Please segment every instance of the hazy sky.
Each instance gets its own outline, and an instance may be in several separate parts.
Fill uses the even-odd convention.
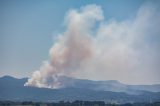
[[[133,32],[133,34],[141,35],[145,35],[144,30],[145,32],[149,26],[152,31],[146,38],[148,43],[143,43],[143,37],[138,41],[133,43],[132,47],[143,46],[137,49],[142,49],[147,46],[147,48],[153,48],[150,50],[154,52],[147,51],[151,49],[142,50],[145,56],[142,62],[147,61],[152,61],[147,63],[140,69],[135,72],[133,72],[133,78],[129,81],[125,81],[127,80],[127,74],[124,79],[115,74],[115,78],[113,77],[118,69],[113,69],[113,67],[109,64],[107,68],[111,70],[113,73],[106,72],[102,72],[102,74],[94,74],[90,76],[85,75],[78,72],[74,76],[81,78],[87,78],[96,80],[113,79],[119,80],[126,83],[131,83],[136,84],[142,77],[142,81],[139,83],[159,83],[160,81],[158,78],[160,72],[158,71],[159,61],[159,56],[156,54],[159,53],[159,43],[160,39],[158,34],[160,33],[157,29],[160,25],[156,25],[160,22],[154,17],[160,17],[158,12],[156,16],[157,9],[152,11],[156,13],[150,15],[149,11],[150,11],[149,1],[139,0],[118,0],[120,1],[112,0],[83,0],[79,1],[73,0],[68,0],[66,3],[62,0],[7,0],[1,0],[0,3],[0,76],[7,75],[11,75],[17,77],[24,77],[29,76],[42,65],[44,60],[49,60],[49,51],[53,44],[55,43],[54,38],[60,33],[66,32],[66,23],[64,22],[69,10],[78,10],[83,7],[87,5],[93,4],[100,7],[103,12],[104,21],[99,23],[104,24],[97,30],[103,30],[96,33],[102,35],[108,33],[104,31],[110,28],[113,30],[112,25],[116,27],[115,29],[115,33],[111,33],[109,34],[121,35],[120,27],[128,28],[129,26],[134,27],[129,33],[133,31],[137,31],[141,33]],[[110,48],[118,48],[112,45],[117,44],[117,39],[113,38],[114,42],[113,43],[98,43],[99,46],[104,45],[111,45]],[[152,71],[143,71],[147,68],[143,68],[148,64],[152,66],[148,68],[155,67]],[[147,28],[144,28],[143,21],[146,22],[150,21],[155,19],[152,26],[152,23],[146,24]],[[129,70],[131,67],[119,69],[121,74],[126,74],[121,70]],[[152,74],[153,71],[153,75],[147,77],[143,79],[143,74],[147,73],[147,75]],[[119,64],[119,62],[115,62],[115,68],[125,64]],[[151,12],[155,1],[150,1],[152,5],[151,6]],[[160,3],[157,1],[156,5],[159,10]],[[109,53],[115,53],[113,52],[108,52],[108,55],[106,57],[108,60]],[[134,77],[139,79],[133,82]],[[99,66],[98,71],[103,67]],[[141,51],[139,56],[143,56]],[[116,55],[116,54],[112,56],[123,56],[121,55]],[[135,39],[130,37],[126,39]],[[120,25],[124,23],[128,25]],[[147,3],[147,6],[142,6]],[[139,73],[139,70],[142,70],[142,72]],[[124,49],[128,52],[130,50]],[[152,55],[154,56],[148,56],[148,54]],[[124,59],[119,58],[120,61]],[[129,57],[130,55],[135,56],[133,55],[129,53]],[[138,61],[136,60],[129,60],[132,61]],[[130,78],[132,75],[128,75]],[[119,52],[118,50],[114,52]],[[134,58],[139,58],[138,56]],[[111,62],[110,60],[106,62]],[[132,72],[127,72],[131,74]],[[136,73],[138,73],[137,75],[134,75]],[[104,77],[106,73],[106,78]],[[150,36],[151,34],[155,35]],[[148,11],[144,11],[148,9]],[[151,81],[147,81],[147,79]],[[145,15],[147,18],[146,20]],[[127,62],[128,60],[124,61]]]

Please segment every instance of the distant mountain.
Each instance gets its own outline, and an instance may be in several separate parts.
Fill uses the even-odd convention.
[[[0,78],[0,100],[24,101],[58,101],[65,100],[63,101],[83,100],[102,100],[108,102],[118,102],[122,103],[131,102],[145,102],[156,101],[160,101],[160,93],[157,89],[158,85],[157,86],[153,85],[147,85],[143,86],[139,85],[137,86],[133,86],[122,84],[119,82],[111,80],[112,81],[96,81],[86,80],[76,79],[65,77],[61,77],[61,80],[64,80],[67,86],[65,88],[57,89],[38,88],[34,87],[29,87],[23,86],[24,84],[27,80],[27,78],[19,79],[14,78],[9,76],[5,76]],[[135,92],[137,91],[136,95],[131,93],[128,93],[130,89]],[[151,90],[144,87],[147,87],[152,88]],[[154,92],[152,92],[152,91],[154,87]]]
[[[70,87],[75,88],[85,88],[93,90],[102,91],[107,91],[120,92],[124,92],[128,94],[135,94],[133,95],[141,94],[145,91],[150,92],[160,92],[160,84],[152,85],[129,85],[123,84],[115,80],[100,81],[96,81],[81,79],[76,79],[63,76],[59,78],[59,80],[65,83],[65,87],[68,88]]]

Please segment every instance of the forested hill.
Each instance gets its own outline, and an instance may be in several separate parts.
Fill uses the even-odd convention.
[[[119,92],[109,91],[101,89],[90,89],[92,88],[87,86],[95,85],[93,83],[94,81],[90,84],[89,85],[90,81],[86,80],[79,80],[77,82],[76,78],[75,85],[70,86],[68,84],[68,87],[59,89],[50,89],[44,88],[28,87],[24,86],[24,84],[27,80],[27,78],[19,79],[14,78],[9,76],[5,76],[5,77],[0,78],[0,100],[2,101],[6,100],[17,101],[45,101],[43,102],[50,101],[72,101],[79,100],[92,101],[96,101],[115,102],[121,103],[134,102],[155,102],[160,101],[160,92],[156,92],[142,91],[141,93],[137,94],[129,94],[125,92]],[[89,84],[85,86],[85,82]],[[82,86],[80,88],[80,81]],[[76,85],[77,83],[77,86],[74,86]],[[79,85],[78,82],[79,81]]]

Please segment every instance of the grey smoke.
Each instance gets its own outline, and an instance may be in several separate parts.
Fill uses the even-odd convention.
[[[91,79],[96,80],[102,80],[111,79],[118,80],[125,83],[136,84],[141,84],[160,83],[160,77],[159,79],[160,72],[159,49],[159,44],[160,38],[158,37],[160,33],[160,19],[159,6],[155,4],[149,3],[145,3],[139,10],[136,15],[134,19],[130,19],[122,21],[110,20],[106,20],[103,14],[102,7],[95,5],[89,5],[82,7],[78,10],[74,9],[69,11],[65,19],[66,27],[66,31],[58,35],[56,40],[50,50],[50,60],[44,62],[40,69],[34,72],[31,77],[25,85],[28,86],[32,86],[50,88],[55,88],[64,87],[65,83],[59,80],[59,76],[67,76],[71,77]],[[150,41],[150,39],[155,39],[155,41]]]

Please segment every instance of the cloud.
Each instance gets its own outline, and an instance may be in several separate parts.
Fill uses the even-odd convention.
[[[64,87],[66,84],[59,80],[59,76],[66,76],[78,78],[83,78],[95,80],[103,80],[112,79],[121,81],[125,83],[134,84],[144,84],[159,83],[160,81],[159,77],[160,73],[159,50],[159,44],[160,38],[158,34],[160,33],[159,26],[160,28],[160,20],[159,6],[153,3],[145,3],[139,10],[137,14],[134,19],[130,19],[122,21],[112,20],[105,20],[101,6],[93,5],[88,5],[77,10],[76,9],[70,10],[65,18],[66,27],[66,31],[57,36],[55,42],[50,50],[50,60],[45,62],[40,69],[34,72],[31,77],[25,85],[28,86],[33,86],[51,88],[55,88]]]

